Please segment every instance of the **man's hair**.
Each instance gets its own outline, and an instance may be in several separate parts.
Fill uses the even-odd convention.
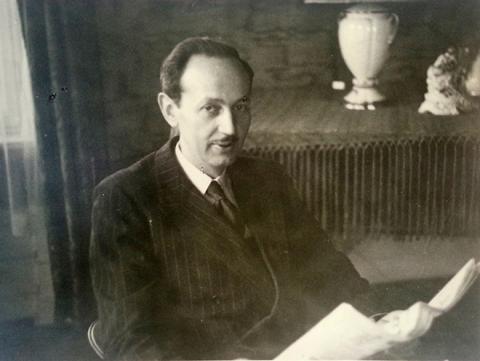
[[[238,61],[249,77],[250,83],[253,80],[254,72],[248,63],[242,59],[235,48],[220,41],[205,37],[192,37],[184,40],[176,45],[164,61],[161,67],[160,74],[160,79],[161,91],[165,93],[178,104],[181,98],[181,90],[180,80],[185,70],[187,64],[191,57],[195,55],[204,55],[209,57],[213,57],[231,59]]]

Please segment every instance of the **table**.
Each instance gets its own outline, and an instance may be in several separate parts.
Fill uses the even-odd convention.
[[[374,111],[352,111],[344,108],[341,94],[325,88],[296,88],[276,90],[254,89],[251,130],[244,147],[247,153],[274,159],[283,164],[294,179],[301,195],[325,229],[336,235],[340,248],[348,248],[365,238],[381,234],[396,235],[400,240],[418,236],[447,237],[473,237],[479,235],[480,199],[480,174],[478,163],[480,152],[480,118],[478,110],[457,116],[440,117],[416,112],[423,99],[424,85],[417,83],[407,85],[395,83],[384,87],[390,102],[380,106]]]

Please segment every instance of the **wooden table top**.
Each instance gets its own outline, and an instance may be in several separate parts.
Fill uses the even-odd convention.
[[[436,116],[429,114],[419,114],[417,110],[423,100],[424,85],[409,88],[401,84],[389,84],[385,91],[389,100],[375,110],[349,110],[344,107],[343,97],[347,91],[339,92],[328,89],[313,88],[295,88],[275,90],[255,89],[253,96],[251,129],[245,144],[246,149],[259,147],[312,145],[324,143],[357,142],[367,142],[385,140],[415,139],[431,136],[453,136],[458,135],[471,136],[480,136],[480,109],[455,116]],[[475,104],[480,105],[477,98]]]

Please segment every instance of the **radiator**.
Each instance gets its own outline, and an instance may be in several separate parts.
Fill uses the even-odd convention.
[[[479,167],[480,139],[466,136],[445,136],[403,140],[382,141],[363,143],[326,144],[292,147],[259,147],[248,150],[250,154],[272,159],[284,165],[287,171],[294,180],[300,194],[309,209],[333,237],[340,248],[346,249],[367,238],[389,235],[399,240],[407,240],[413,237],[475,237],[480,235],[480,206]]]

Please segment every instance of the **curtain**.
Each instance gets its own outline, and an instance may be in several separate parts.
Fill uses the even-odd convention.
[[[0,217],[0,230],[1,262],[4,267],[2,274],[8,281],[2,283],[1,293],[4,306],[0,312],[2,319],[25,317],[33,317],[36,323],[47,323],[52,321],[52,300],[51,279],[48,270],[48,258],[38,166],[38,156],[33,119],[34,112],[30,77],[16,0],[3,0],[0,4]],[[23,295],[22,300],[15,299],[19,294]]]
[[[35,175],[31,166],[34,165],[35,151],[35,143],[33,125],[33,104],[31,92],[31,84],[28,71],[28,66],[19,25],[19,18],[15,2],[10,0],[5,0],[0,7],[0,55],[1,73],[0,84],[1,88],[0,107],[0,137],[3,165],[4,185],[6,205],[3,209],[8,209],[8,228],[13,236],[20,236],[26,232],[26,224],[27,188],[25,182]]]
[[[92,295],[88,265],[88,255],[90,224],[91,194],[94,186],[108,171],[105,147],[106,134],[102,109],[102,89],[97,42],[93,1],[18,0],[18,4],[29,63],[35,108],[34,122],[36,127],[42,186],[45,202],[45,219],[55,303],[54,318],[57,323],[87,323],[95,317],[95,306]]]

